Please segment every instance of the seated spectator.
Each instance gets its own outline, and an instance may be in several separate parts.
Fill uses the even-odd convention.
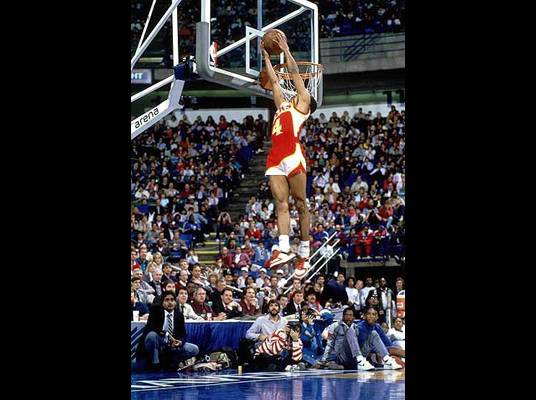
[[[176,277],[172,275],[171,271],[172,271],[171,265],[168,263],[164,263],[162,267],[163,277],[162,275],[162,280],[165,281],[170,280],[172,281],[177,282],[177,278]]]
[[[139,276],[133,276],[131,279],[131,290],[134,291],[135,301],[138,302],[143,303],[148,306],[149,303],[146,292],[145,292],[140,289],[141,279]]]
[[[251,288],[247,288],[244,293],[243,297],[240,303],[240,306],[244,315],[251,316],[257,316],[261,314],[261,310],[258,301],[256,297],[255,289]]]
[[[154,293],[156,298],[156,296],[161,296],[162,292],[163,292],[162,285],[162,278],[163,274],[161,270],[156,270],[152,275],[152,279],[149,283],[149,284],[155,291]]]
[[[391,356],[405,357],[405,351],[398,347],[394,347],[390,340],[383,331],[380,325],[377,323],[378,317],[377,311],[373,308],[368,308],[363,319],[357,323],[357,326],[359,331],[358,338],[359,347],[364,357],[368,357],[372,353],[378,353],[383,363],[383,368],[390,369],[397,369],[402,368]]]
[[[213,319],[213,311],[209,303],[206,302],[207,297],[207,293],[206,289],[202,287],[198,287],[194,293],[193,300],[191,304],[193,311],[199,316],[203,319],[209,321]],[[221,316],[220,319],[224,319]]]
[[[325,306],[326,307],[340,303],[338,304],[344,305],[348,303],[348,296],[346,291],[345,282],[345,277],[343,273],[338,273],[337,277],[329,280],[323,293],[323,297],[326,301]]]
[[[147,304],[145,303],[140,302],[135,289],[135,285],[133,285],[131,291],[131,305],[132,311],[138,311],[139,315],[139,320],[146,320],[148,317],[149,312],[149,308]],[[138,278],[135,279],[138,280]]]
[[[246,286],[246,280],[248,276],[249,270],[247,266],[243,266],[242,268],[241,266],[241,276],[238,277],[236,282],[239,289],[244,289]]]
[[[277,300],[280,306],[280,316],[283,317],[284,315],[284,310],[288,304],[289,300],[286,294],[279,294],[281,295],[277,296]]]
[[[377,289],[375,289],[370,291],[366,299],[365,304],[365,309],[372,308],[376,310],[378,317],[378,321],[380,324],[386,321],[386,313],[383,307],[381,297]]]
[[[347,293],[348,299],[348,305],[354,309],[354,314],[355,316],[359,315],[359,312],[361,308],[360,301],[360,295],[359,291],[355,286],[355,277],[348,277],[346,281],[346,287],[345,289]]]
[[[148,282],[143,280],[143,274],[141,269],[135,269],[132,273],[133,277],[139,278],[139,285],[137,291],[139,296],[141,296],[141,301],[150,305],[153,301],[155,296],[155,290]]]
[[[181,288],[187,289],[188,279],[188,271],[183,270],[181,269],[178,274],[178,278],[176,284],[177,290]]]
[[[232,267],[234,271],[236,271],[240,270],[240,268],[244,267],[248,267],[251,263],[249,256],[245,253],[242,253],[242,249],[241,247],[237,247],[233,258],[233,265]]]
[[[320,341],[314,326],[315,313],[305,307],[301,312],[300,318],[301,324],[301,334],[300,338],[303,344],[303,360],[310,366],[315,366],[320,358],[322,348],[322,344]]]
[[[307,294],[307,298],[306,305],[308,306],[310,310],[316,312],[318,316],[319,315],[323,308],[317,300],[316,298],[316,294],[314,292],[310,292]]]
[[[254,256],[252,260],[252,263],[262,266],[265,266],[267,260],[268,261],[270,257],[269,251],[265,248],[264,243],[260,241],[254,251]]]
[[[292,300],[291,300],[283,311],[283,315],[292,317],[297,316],[299,317],[301,310],[306,304],[303,299],[304,295],[303,290],[299,289],[294,292],[294,296]]]
[[[215,303],[213,308],[215,313],[218,314],[218,318],[222,312],[226,315],[224,319],[230,319],[242,316],[243,315],[241,306],[233,300],[233,290],[226,288],[222,292],[221,297],[222,303]]]
[[[295,292],[298,290],[302,290],[302,286],[301,279],[297,278],[293,278],[292,283],[291,289],[288,293],[288,297],[291,301],[293,297]]]
[[[177,308],[184,316],[184,320],[203,320],[203,318],[195,313],[192,307],[188,302],[188,293],[186,289],[181,288],[178,292],[177,300],[178,300],[177,304]]]
[[[370,257],[372,250],[372,246],[374,239],[374,233],[365,225],[358,233],[355,239],[354,244],[354,253],[358,258],[363,257]]]
[[[364,371],[374,369],[374,366],[367,361],[360,348],[358,341],[359,330],[357,324],[354,323],[354,316],[352,308],[346,308],[343,312],[343,320],[335,324],[329,333],[325,350],[321,358],[322,363],[326,363],[330,358],[334,359],[335,363],[344,367],[344,369],[356,369],[359,371]]]
[[[221,253],[219,257],[223,260],[223,267],[226,268],[231,268],[233,267],[234,259],[233,255],[229,250],[227,247],[223,247]]]
[[[246,288],[248,288],[250,287],[256,290],[257,288],[255,280],[252,275],[248,275],[248,277],[246,279]]]
[[[199,286],[205,287],[209,286],[209,282],[202,275],[201,268],[199,264],[197,264],[193,266],[191,276],[191,282],[192,282]]]
[[[169,280],[162,283],[163,292],[167,291],[171,291],[172,292],[177,293],[176,285],[173,281]],[[152,304],[155,305],[162,305],[162,296],[156,296]]]
[[[390,329],[388,331],[386,335],[391,340],[394,347],[398,347],[405,351],[405,331],[404,322],[402,318],[396,317],[394,321],[394,326]]]

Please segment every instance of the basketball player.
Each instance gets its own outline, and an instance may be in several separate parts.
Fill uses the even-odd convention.
[[[290,75],[295,85],[297,93],[289,102],[285,100],[277,77],[272,66],[269,55],[261,40],[261,46],[268,75],[272,86],[274,102],[277,109],[274,118],[272,129],[272,147],[267,159],[267,170],[265,175],[269,177],[271,191],[276,201],[277,217],[279,236],[279,249],[274,251],[268,263],[271,268],[281,264],[285,264],[297,255],[290,252],[289,233],[290,218],[289,213],[289,196],[292,195],[299,213],[300,237],[300,243],[298,251],[298,259],[296,263],[297,276],[302,275],[309,266],[308,259],[310,255],[310,216],[306,201],[306,167],[305,152],[299,141],[299,133],[304,123],[317,106],[316,100],[310,95],[305,86],[297,65],[290,51],[285,37],[278,32],[274,39],[284,53]]]

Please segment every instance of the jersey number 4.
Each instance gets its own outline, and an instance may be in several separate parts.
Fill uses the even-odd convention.
[[[281,134],[282,132],[282,128],[279,117],[277,118],[274,123],[274,125],[272,131],[272,135],[274,135],[276,136]]]

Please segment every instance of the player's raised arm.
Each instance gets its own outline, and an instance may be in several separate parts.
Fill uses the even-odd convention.
[[[294,82],[298,96],[298,100],[296,105],[295,105],[298,110],[305,113],[309,112],[310,100],[310,95],[306,88],[302,78],[299,73],[299,69],[289,49],[288,44],[285,37],[281,33],[277,33],[274,38],[274,39],[284,53],[288,68],[288,70]]]
[[[276,108],[279,108],[284,101],[284,97],[282,93],[282,90],[277,77],[274,70],[268,53],[264,47],[264,44],[261,40],[261,49],[263,54],[267,72],[272,86],[273,96]]]

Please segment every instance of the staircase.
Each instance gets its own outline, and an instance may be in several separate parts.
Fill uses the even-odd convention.
[[[219,246],[219,242],[216,241],[216,235],[215,231],[210,233],[210,238],[205,241],[205,247],[196,248],[196,253],[198,257],[198,260],[201,265],[210,265],[214,264],[215,259],[217,255],[220,251]]]
[[[266,157],[271,147],[271,141],[265,140],[264,142],[263,153],[255,154],[250,161],[250,172],[244,178],[238,188],[233,191],[231,198],[226,207],[221,211],[227,211],[230,215],[233,223],[239,220],[240,215],[245,213],[246,206],[251,196],[256,196],[259,186],[259,185],[264,178]]]

